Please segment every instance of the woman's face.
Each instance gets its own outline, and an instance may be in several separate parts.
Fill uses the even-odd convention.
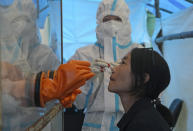
[[[131,71],[131,55],[129,52],[122,60],[121,64],[118,66],[114,68],[113,69],[112,74],[110,78],[110,82],[108,88],[109,91],[112,92],[119,94],[122,92],[124,93],[130,91],[130,90],[133,85],[133,75]]]

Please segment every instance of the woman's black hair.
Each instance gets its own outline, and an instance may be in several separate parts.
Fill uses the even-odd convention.
[[[141,98],[147,98],[151,100],[155,105],[156,108],[167,122],[168,122],[169,126],[171,126],[173,121],[173,118],[170,112],[166,107],[162,105],[158,97],[161,92],[167,87],[170,81],[170,73],[168,65],[164,58],[162,57],[155,51],[151,48],[136,48],[131,51],[131,70],[134,76],[134,86],[130,91],[132,95],[135,95]],[[146,83],[145,81],[146,75],[149,75],[149,79]]]

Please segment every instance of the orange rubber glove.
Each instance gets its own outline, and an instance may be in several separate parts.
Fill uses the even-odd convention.
[[[79,89],[77,89],[73,91],[71,95],[70,93],[70,95],[65,97],[64,99],[60,100],[61,104],[66,108],[68,108],[72,107],[73,102],[76,100],[76,96],[81,93],[81,90]]]
[[[92,73],[90,67],[89,69],[90,63],[86,61],[71,60],[66,64],[64,64],[60,65],[55,74],[53,79],[48,79],[44,72],[38,75],[37,76],[36,82],[35,97],[35,102],[37,106],[41,106],[44,107],[46,102],[47,102],[54,99],[59,99],[63,105],[67,105],[72,104],[76,97],[79,93],[79,91],[74,91],[79,88],[85,84],[87,80],[88,80],[95,75]],[[39,91],[38,93],[38,89],[39,87]],[[69,104],[68,102],[69,99]]]

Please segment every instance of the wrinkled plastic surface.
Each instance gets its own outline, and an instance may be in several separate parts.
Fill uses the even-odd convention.
[[[36,21],[37,17],[37,11],[34,4],[32,0],[14,0],[13,3],[7,6],[0,5],[0,50],[1,56],[0,60],[1,64],[1,75],[0,73],[2,92],[2,114],[3,130],[8,131],[14,130],[15,131],[20,131],[24,130],[30,126],[51,108],[55,103],[49,103],[46,108],[42,108],[34,107],[34,94],[35,74],[41,71],[55,70],[60,63],[58,59],[52,50],[52,49],[45,45],[41,44],[41,41]]]

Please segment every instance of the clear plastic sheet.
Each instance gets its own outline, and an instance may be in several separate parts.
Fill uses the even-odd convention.
[[[37,11],[34,2],[31,0],[14,0],[11,5],[7,6],[0,5],[0,49],[1,57],[0,59],[1,69],[0,80],[1,78],[2,104],[2,129],[6,131],[21,131],[26,129],[38,120],[43,115],[52,108],[55,102],[47,104],[46,108],[35,107],[34,100],[34,86],[35,82],[36,74],[41,71],[56,70],[60,62],[52,48],[48,47],[49,43],[41,43],[41,37],[37,24]],[[61,48],[57,48],[57,50]]]

